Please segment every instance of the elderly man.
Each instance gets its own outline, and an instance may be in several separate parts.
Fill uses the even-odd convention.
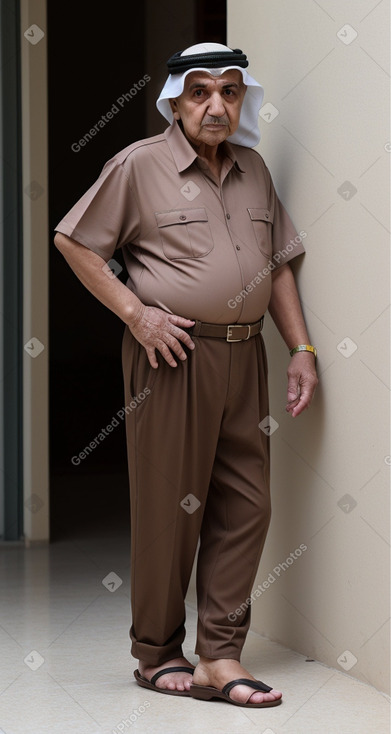
[[[270,521],[267,361],[262,335],[263,315],[268,309],[289,349],[287,409],[294,418],[309,406],[316,386],[315,348],[310,345],[289,260],[303,253],[302,235],[298,235],[278,197],[264,161],[252,148],[259,140],[257,118],[263,95],[262,87],[248,74],[245,54],[218,44],[199,44],[173,56],[168,63],[170,74],[156,106],[171,124],[163,134],[131,144],[106,163],[99,178],[56,227],[55,243],[83,285],[125,322],[122,351],[127,410],[126,423],[131,501],[131,654],[140,661],[134,677],[140,686],[167,694],[192,696],[199,699],[220,698],[238,706],[257,707],[279,705],[282,693],[256,679],[239,663],[250,622],[250,596]],[[197,574],[198,625],[196,649],[200,661],[195,668],[183,655],[182,645],[185,635],[185,598],[198,543]],[[126,285],[114,278],[106,264],[118,248],[122,248],[129,277]]]

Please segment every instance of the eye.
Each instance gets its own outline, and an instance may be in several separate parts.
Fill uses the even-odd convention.
[[[194,95],[199,98],[203,95],[204,91],[201,89],[197,89],[196,91],[195,89]]]

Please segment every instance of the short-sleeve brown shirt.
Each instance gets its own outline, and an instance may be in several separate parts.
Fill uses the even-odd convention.
[[[304,252],[302,241],[277,195],[269,171],[260,155],[255,150],[223,142],[224,158],[219,182],[189,143],[176,121],[163,134],[136,142],[119,152],[105,164],[99,177],[55,228],[100,255],[106,262],[115,257],[116,248],[122,248],[128,274],[127,285],[145,305],[158,307],[178,315],[211,323],[250,323],[256,321],[267,309],[271,292],[271,271]]]

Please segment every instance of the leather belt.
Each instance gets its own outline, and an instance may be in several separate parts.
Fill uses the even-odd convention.
[[[260,333],[263,327],[264,317],[262,316],[260,320],[251,324],[232,324],[228,325],[216,324],[210,324],[196,320],[194,327],[185,330],[192,336],[202,336],[216,338],[222,338],[229,342],[237,342],[246,340]]]

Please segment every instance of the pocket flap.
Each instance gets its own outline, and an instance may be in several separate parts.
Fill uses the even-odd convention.
[[[188,224],[192,222],[208,222],[208,216],[205,208],[198,208],[196,209],[192,209],[172,210],[164,212],[155,212],[155,215],[158,227],[163,227],[176,224]]]
[[[258,221],[273,222],[273,218],[269,209],[263,208],[247,208],[250,215],[251,220]]]

